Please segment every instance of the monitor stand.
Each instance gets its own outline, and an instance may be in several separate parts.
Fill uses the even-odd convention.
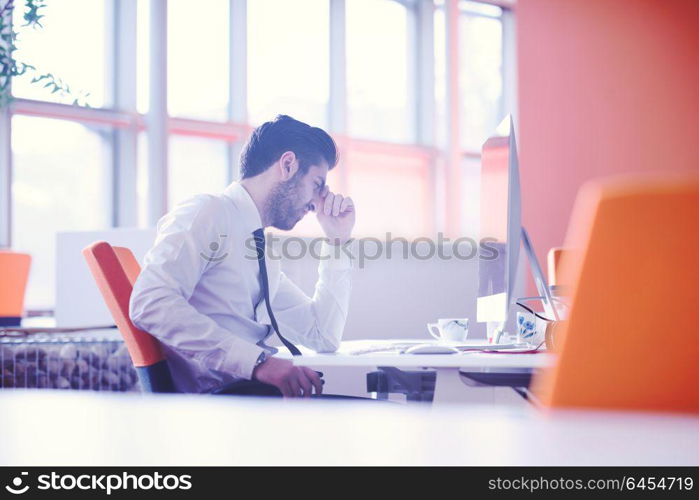
[[[557,310],[554,306],[552,297],[541,268],[532,245],[531,240],[525,228],[521,227],[521,240],[525,250],[530,270],[536,285],[537,290],[545,312],[546,316],[555,320],[560,320],[559,315]],[[486,324],[486,330],[487,338],[491,343],[496,344],[500,343],[505,332],[506,322],[500,321],[488,321]],[[519,299],[514,299],[512,303],[516,303]]]
[[[558,312],[554,306],[550,290],[547,284],[541,267],[537,258],[526,229],[522,226],[521,231],[521,240],[526,252],[529,263],[530,270],[534,279],[538,293],[547,317],[557,321],[560,319]]]
[[[490,343],[495,344],[499,343],[504,333],[505,326],[505,322],[499,321],[487,321],[486,324],[486,337]]]

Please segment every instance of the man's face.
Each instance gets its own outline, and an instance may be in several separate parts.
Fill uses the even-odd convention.
[[[321,193],[323,192],[328,171],[328,164],[324,162],[320,165],[312,165],[304,175],[300,170],[289,180],[277,184],[268,198],[267,211],[272,227],[283,230],[290,230],[310,211],[315,210]]]

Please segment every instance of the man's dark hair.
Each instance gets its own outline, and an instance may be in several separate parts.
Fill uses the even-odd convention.
[[[311,165],[319,165],[323,159],[331,170],[338,162],[338,155],[335,142],[325,131],[317,127],[312,127],[287,115],[279,115],[272,121],[266,122],[255,129],[241,154],[240,165],[241,178],[245,179],[256,176],[267,170],[286,151],[294,152],[299,162],[299,171],[303,176]]]

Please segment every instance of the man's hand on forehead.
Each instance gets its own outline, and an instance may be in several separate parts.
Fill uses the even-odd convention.
[[[353,199],[331,191],[327,185],[323,187],[314,203],[318,219],[326,235],[332,244],[344,244],[350,239],[352,230],[355,223],[355,209]]]

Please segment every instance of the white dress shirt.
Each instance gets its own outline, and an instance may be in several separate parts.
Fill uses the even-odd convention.
[[[259,280],[259,268],[252,232],[263,226],[257,207],[244,187],[233,182],[223,193],[198,195],[179,204],[158,222],[156,242],[145,256],[143,268],[134,287],[130,303],[130,318],[137,327],[157,337],[162,343],[177,390],[184,392],[204,392],[235,379],[249,379],[261,351],[276,352],[263,341],[274,334],[264,301]],[[339,346],[347,315],[351,285],[351,259],[342,252],[334,252],[324,241],[320,255],[319,276],[313,297],[308,297],[281,271],[279,259],[266,259],[271,306],[282,334],[290,341],[318,351],[335,351]]]

